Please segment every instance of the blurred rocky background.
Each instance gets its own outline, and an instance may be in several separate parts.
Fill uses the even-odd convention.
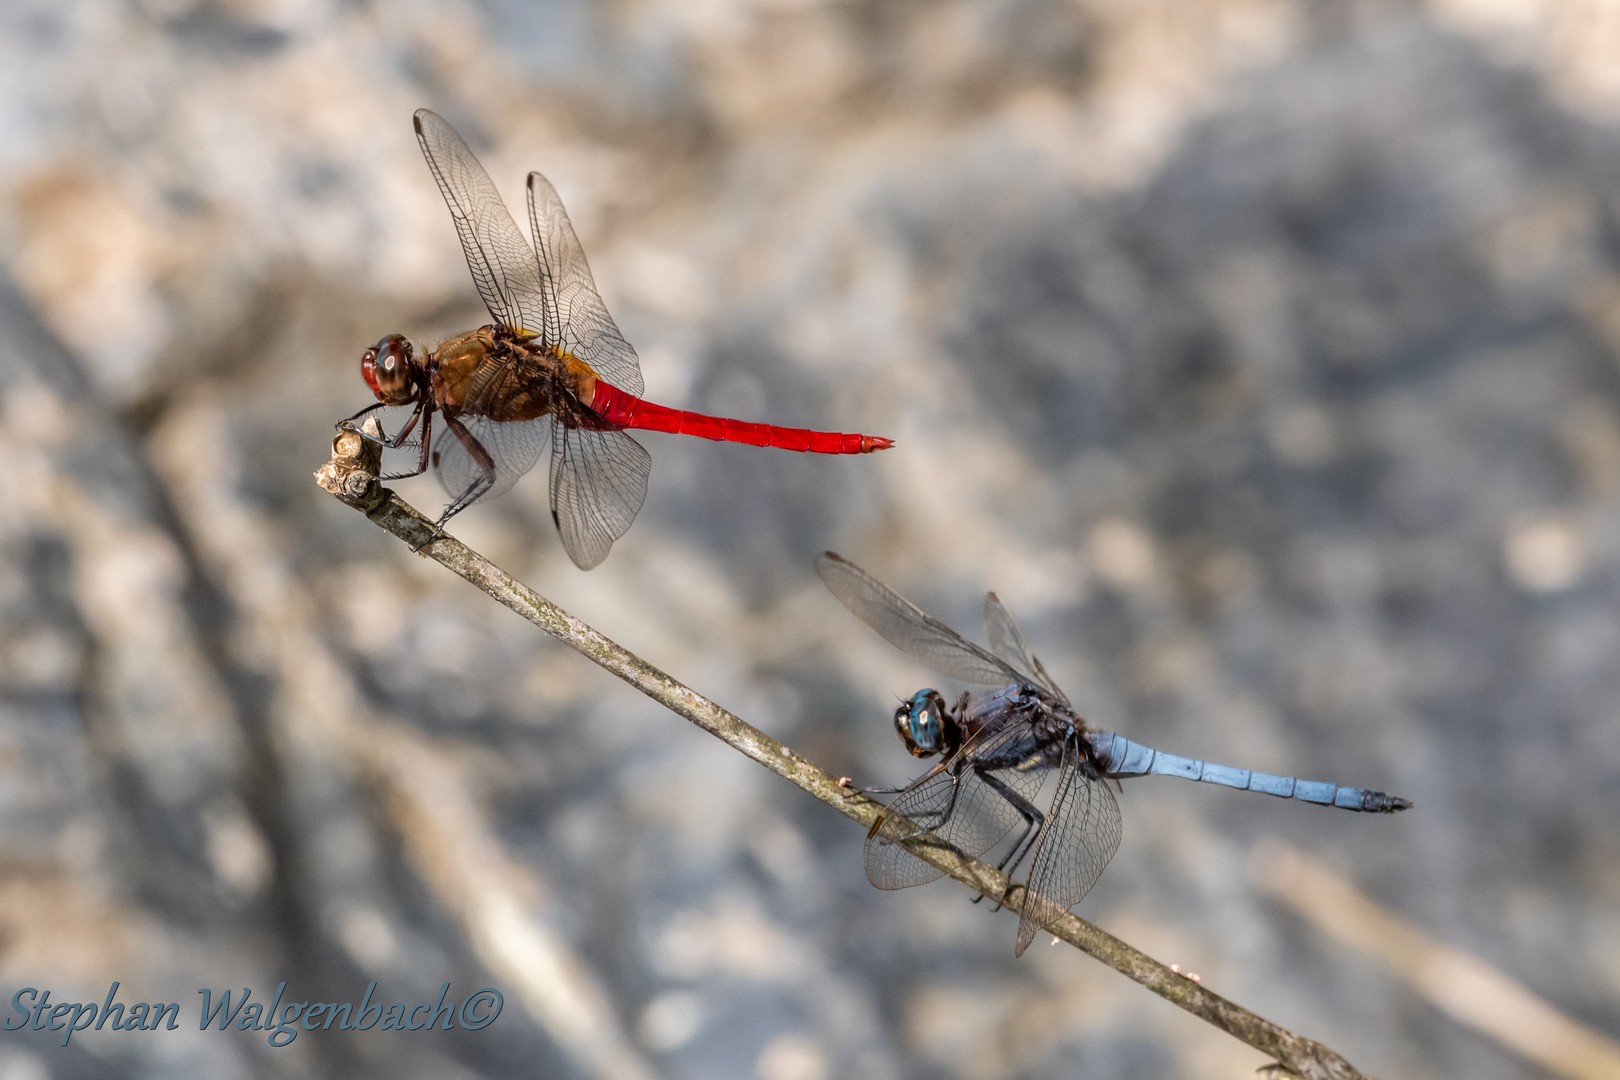
[[[426,104],[460,128],[515,208],[531,167],[558,186],[655,401],[749,418],[893,436],[898,448],[868,459],[825,459],[655,435],[648,503],[600,570],[574,570],[550,527],[543,470],[454,521],[454,532],[594,626],[839,774],[890,785],[918,772],[888,728],[894,701],[935,678],[876,640],[818,586],[810,558],[834,547],[975,638],[984,590],[1000,591],[1056,678],[1091,721],[1176,753],[1404,794],[1417,809],[1378,820],[1158,778],[1126,783],[1124,845],[1079,913],[1384,1078],[1604,1076],[1620,1017],[1620,10],[1609,0],[623,0],[610,2],[16,1],[0,14],[0,990],[51,987],[54,1001],[179,1001],[180,1032],[0,1033],[0,1080],[64,1077],[1186,1078],[1249,1077],[1266,1059],[1067,947],[1011,957],[1015,922],[948,884],[881,894],[864,881],[859,829],[564,649],[315,488],[334,422],[367,403],[358,353],[388,330],[432,342],[486,320],[410,126]],[[281,1050],[256,1033],[196,1031],[199,986],[270,994],[282,979],[294,1001],[417,1001],[497,985],[506,1009],[482,1032],[305,1032]],[[444,497],[426,477],[397,487],[430,512]],[[1311,904],[1313,873],[1362,899]],[[1501,1008],[1503,986],[1543,1001],[1547,1015]],[[1457,962],[1428,968],[1392,926]],[[1559,1065],[1574,1030],[1592,1055]]]

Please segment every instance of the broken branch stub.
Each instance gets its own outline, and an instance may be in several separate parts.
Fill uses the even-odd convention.
[[[375,417],[369,417],[362,425],[365,435],[352,428],[341,428],[333,439],[331,459],[314,473],[319,486],[349,505],[369,513],[391,494],[377,482],[381,466],[383,430]]]

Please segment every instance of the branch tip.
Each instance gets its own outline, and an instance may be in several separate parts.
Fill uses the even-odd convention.
[[[369,513],[386,498],[387,491],[376,482],[381,469],[381,460],[383,431],[375,417],[368,417],[358,430],[352,427],[341,427],[332,440],[332,457],[314,474],[319,486],[349,505]]]

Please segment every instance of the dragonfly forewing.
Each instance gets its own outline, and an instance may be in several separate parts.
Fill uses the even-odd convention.
[[[1080,749],[1078,733],[1066,739],[1057,789],[1034,848],[1014,955],[1021,955],[1042,927],[1062,917],[1090,891],[1119,846],[1122,834],[1121,815],[1112,792]]]
[[[549,322],[539,263],[535,253],[506,208],[495,185],[464,141],[442,117],[425,108],[415,112],[415,129],[425,157],[449,209],[475,284],[493,318],[509,327],[537,335]]]
[[[1018,750],[1030,742],[1030,724],[1018,718],[998,727],[984,729],[940,769],[924,775],[894,798],[886,812],[906,818],[956,851],[962,860],[978,858],[1038,812],[1030,805],[1045,775],[1040,769],[1012,767],[1027,756]],[[901,844],[884,836],[881,830],[868,837],[865,848],[865,867],[870,882],[878,888],[894,890],[924,884],[942,876],[946,871],[915,856]]]
[[[528,178],[528,201],[530,220],[547,293],[549,323],[544,329],[545,339],[576,355],[615,387],[639,398],[645,388],[636,352],[620,332],[597,291],[586,257],[556,190],[540,172],[531,172]]]
[[[936,672],[967,683],[993,685],[1028,682],[1026,676],[925,613],[855,565],[832,552],[824,552],[816,558],[817,572],[829,590],[853,613],[887,641]]]
[[[993,591],[986,595],[985,620],[992,654],[1024,673],[1026,680],[1042,687],[1064,704],[1068,704],[1067,698],[1055,684],[1038,659],[1033,655],[1017,622]]]

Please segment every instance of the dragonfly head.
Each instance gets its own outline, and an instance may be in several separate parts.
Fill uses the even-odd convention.
[[[362,354],[361,373],[366,382],[380,400],[389,405],[396,406],[410,404],[418,396],[413,346],[403,335],[389,334]]]
[[[921,759],[955,748],[952,744],[958,742],[955,719],[948,712],[944,698],[934,689],[923,689],[901,704],[893,716],[897,732],[911,754]]]

